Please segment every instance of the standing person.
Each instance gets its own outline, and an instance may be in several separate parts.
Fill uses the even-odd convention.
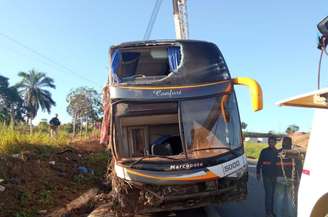
[[[302,168],[302,164],[299,158],[294,154],[288,154],[288,150],[291,150],[292,146],[292,139],[287,136],[283,138],[282,145],[282,149],[279,151],[277,165],[277,179],[274,197],[274,209],[277,217],[297,217],[296,201],[297,202],[296,198],[296,194]]]
[[[60,125],[61,124],[58,118],[58,114],[55,114],[55,117],[52,118],[49,123],[50,125],[50,131],[51,137],[54,137],[56,134],[57,136],[58,128]]]
[[[262,175],[263,182],[265,193],[265,209],[266,215],[267,217],[271,217],[275,216],[273,209],[274,197],[275,188],[276,180],[276,170],[277,154],[277,150],[275,146],[277,142],[277,138],[273,136],[269,136],[268,139],[268,144],[270,146],[266,148],[261,151],[259,159],[257,165],[257,178],[259,182],[261,178],[261,173]]]

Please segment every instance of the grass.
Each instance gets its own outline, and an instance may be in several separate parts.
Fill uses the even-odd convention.
[[[268,145],[268,144],[263,143],[245,142],[244,145],[247,158],[258,159],[260,154],[261,150],[269,146]],[[279,143],[275,146],[278,148],[281,148],[281,143]]]
[[[61,147],[66,145],[70,143],[70,138],[68,134],[64,132],[60,132],[55,138],[51,138],[47,132],[37,131],[32,134],[22,130],[14,130],[7,127],[0,126],[0,154],[8,154],[19,153],[23,151],[32,150],[36,150],[42,153],[47,151],[50,149]]]
[[[245,142],[245,148],[246,156],[249,158],[258,159],[259,157],[259,155],[262,149],[267,147],[269,145],[262,143],[257,143]]]

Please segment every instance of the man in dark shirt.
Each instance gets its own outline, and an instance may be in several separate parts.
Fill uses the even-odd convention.
[[[50,132],[52,138],[54,136],[57,135],[58,128],[60,125],[61,124],[58,118],[58,114],[56,114],[55,117],[52,118],[49,123],[50,125]]]
[[[282,149],[278,152],[277,171],[277,179],[274,198],[275,213],[278,217],[282,217],[286,216],[291,217],[297,217],[296,210],[296,194],[299,182],[301,172],[302,168],[302,163],[298,155],[293,154],[293,151],[289,152],[292,147],[292,139],[289,137],[284,137],[282,143]]]
[[[273,211],[273,205],[274,195],[276,180],[276,176],[277,168],[276,170],[277,154],[277,150],[275,147],[277,141],[276,137],[272,136],[269,136],[268,141],[269,147],[266,148],[261,151],[259,159],[257,165],[257,176],[258,182],[261,178],[261,174],[262,172],[262,176],[265,193],[265,207],[266,215],[267,217],[271,217],[275,216],[275,215]]]

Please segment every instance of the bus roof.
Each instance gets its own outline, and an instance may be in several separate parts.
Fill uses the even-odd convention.
[[[211,42],[199,40],[193,40],[187,39],[189,40],[182,39],[184,40],[178,39],[180,40],[174,39],[162,39],[160,40],[153,40],[139,41],[135,41],[125,42],[111,46],[110,50],[114,50],[118,48],[126,48],[151,46],[168,45],[174,45],[178,43],[201,43],[206,44],[204,43],[215,45]]]
[[[298,107],[315,108],[319,108],[328,109],[328,88],[322,88],[324,89],[319,89],[319,90],[308,93],[294,97],[289,98],[285,100],[278,102],[277,105],[282,106],[291,106]]]

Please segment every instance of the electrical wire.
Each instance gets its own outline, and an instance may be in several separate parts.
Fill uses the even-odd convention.
[[[320,81],[321,77],[320,79],[321,73],[321,69],[322,59],[324,51],[324,47],[323,49],[322,47],[319,60],[318,68],[317,81],[317,88],[320,89]]]
[[[317,82],[317,88],[320,89],[321,70],[321,69],[323,54],[326,54],[328,57],[328,53],[326,49],[327,48],[328,38],[326,35],[322,35],[324,36],[318,37],[318,49],[322,50],[321,51],[318,65]]]
[[[65,70],[65,71],[69,72],[77,77],[78,77],[81,79],[97,85],[98,87],[99,85],[99,84],[81,75],[70,68],[60,63],[45,55],[35,49],[32,48],[19,41],[12,37],[6,34],[0,32],[0,36],[1,36],[12,42],[25,49],[38,56],[52,64],[60,68]]]
[[[143,40],[149,40],[150,37],[153,29],[153,27],[156,21],[161,5],[163,1],[164,0],[156,0],[150,19],[149,19],[147,27],[143,37]]]

